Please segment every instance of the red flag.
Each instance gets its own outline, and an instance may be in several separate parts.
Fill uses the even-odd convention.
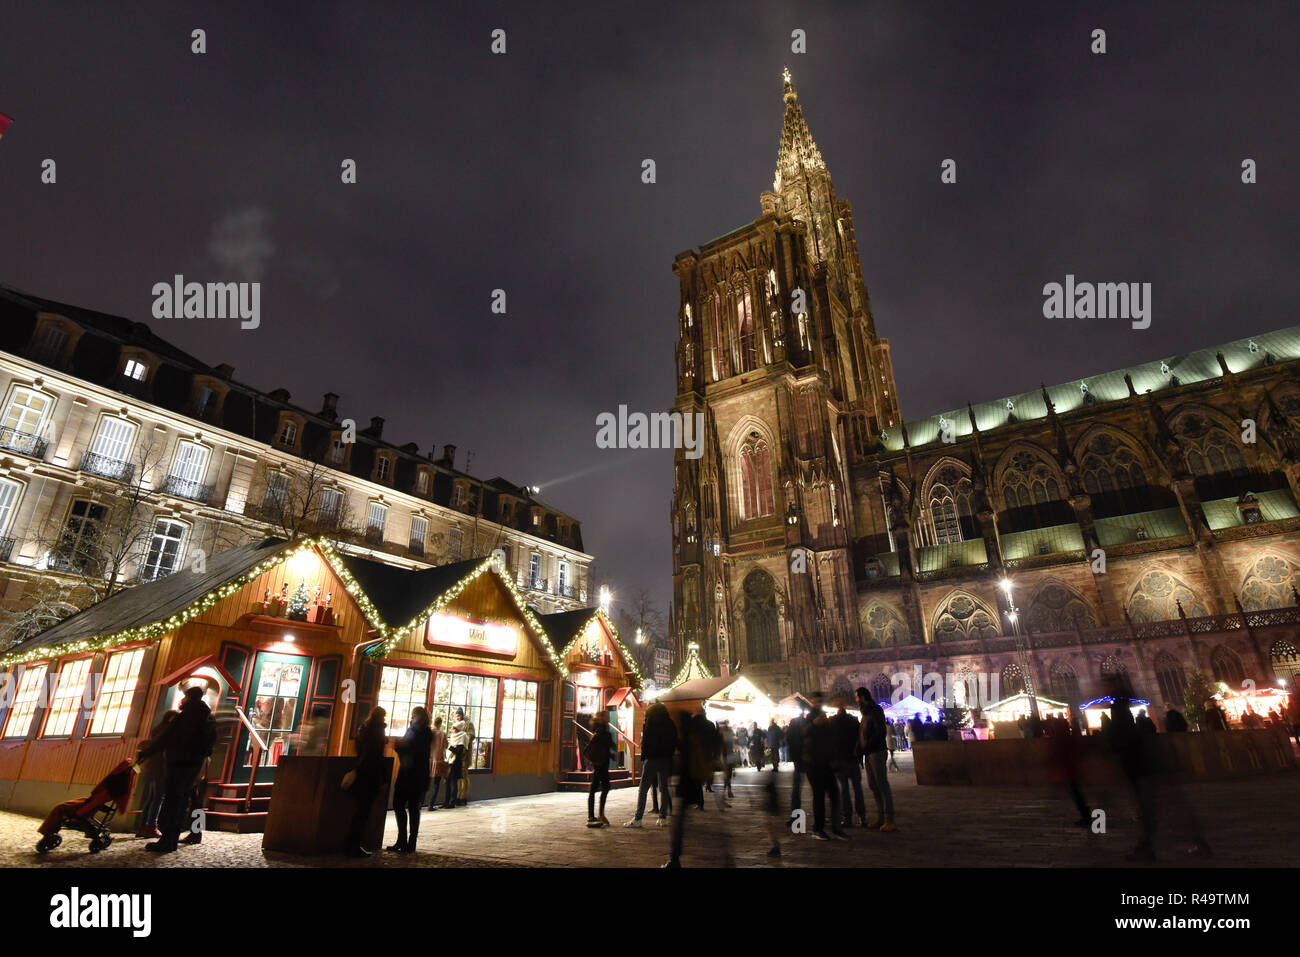
[[[12,118],[3,113],[0,113],[0,137],[1,139],[7,129],[12,122]]]

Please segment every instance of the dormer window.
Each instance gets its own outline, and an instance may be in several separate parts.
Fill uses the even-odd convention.
[[[416,494],[425,495],[428,491],[428,472],[422,469],[418,471],[416,478],[415,488]]]
[[[375,476],[378,481],[387,481],[391,473],[392,462],[387,456],[379,456],[376,461],[375,470]]]
[[[142,362],[136,359],[128,359],[125,364],[123,374],[125,377],[138,381],[143,381],[147,378],[148,372],[148,367]]]
[[[453,507],[458,508],[463,507],[465,500],[465,488],[463,484],[458,483],[453,487],[452,503]]]
[[[282,425],[279,437],[279,444],[292,447],[296,442],[298,431],[297,424],[291,421],[284,421]]]

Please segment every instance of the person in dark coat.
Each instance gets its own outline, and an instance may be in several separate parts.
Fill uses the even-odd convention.
[[[720,751],[720,741],[716,726],[701,712],[693,716],[682,714],[680,743],[681,757],[678,791],[682,806],[673,816],[673,821],[669,860],[664,866],[668,868],[680,868],[683,850],[687,811],[692,808],[702,811],[704,807],[704,785],[712,780],[716,772]],[[730,859],[730,833],[724,826],[711,835],[721,847],[725,858]]]
[[[398,832],[396,842],[386,849],[400,853],[411,853],[415,851],[419,829],[420,811],[424,795],[429,785],[433,734],[429,724],[429,715],[425,708],[415,706],[412,710],[406,734],[393,745],[399,759],[399,767],[395,783],[393,800]]]
[[[750,740],[749,729],[741,722],[736,733],[736,743],[740,752],[742,761],[742,766],[749,767],[751,763],[749,754]]]
[[[801,809],[802,781],[806,774],[806,766],[803,755],[804,717],[802,714],[791,719],[786,729],[786,740],[787,754],[793,766],[793,775],[791,795],[791,812]]]
[[[161,737],[170,723],[178,716],[178,711],[167,711],[150,733],[149,739],[142,743],[136,763],[140,768],[136,791],[141,795],[139,815],[137,823],[136,837],[160,838],[162,834],[157,827],[163,799],[166,762],[163,753],[155,753],[147,759],[141,756],[151,743]]]
[[[201,687],[190,687],[185,693],[177,717],[168,724],[161,734],[140,752],[140,757],[149,758],[161,751],[166,760],[163,789],[163,798],[159,816],[160,839],[146,845],[146,850],[156,853],[176,852],[181,831],[186,829],[185,813],[194,787],[206,759],[211,756],[216,741],[216,726],[211,710],[203,699]]]
[[[1188,732],[1189,726],[1183,714],[1171,705],[1169,705],[1166,715],[1166,732],[1173,733]]]
[[[347,842],[347,854],[354,857],[365,857],[372,853],[362,845],[364,834],[375,800],[386,788],[384,753],[387,741],[386,732],[386,709],[376,706],[359,729],[356,738],[357,763],[354,780],[349,790],[356,802]]]
[[[847,711],[847,701],[837,699],[838,713],[830,719],[833,735],[832,768],[836,786],[839,790],[843,820],[837,822],[844,826],[853,826],[852,816],[855,809],[860,826],[866,826],[865,809],[859,760],[859,745],[860,721]]]
[[[751,763],[757,770],[762,771],[765,763],[766,735],[757,727],[757,722],[753,722],[749,732],[750,746],[750,757]]]
[[[832,834],[835,839],[844,840],[849,838],[840,825],[840,802],[832,768],[834,752],[834,738],[832,726],[822,707],[823,697],[820,692],[813,692],[810,696],[813,706],[807,717],[803,749],[809,780],[812,787],[814,807],[814,826],[811,833],[815,839],[826,841],[832,838],[826,832],[825,803],[829,796],[831,812]]]
[[[624,825],[628,827],[640,827],[645,810],[647,791],[654,790],[659,796],[659,812],[657,816],[657,825],[662,827],[671,811],[671,797],[669,791],[669,783],[674,755],[678,747],[678,735],[676,727],[666,707],[658,702],[647,708],[642,734],[641,751],[643,760],[642,773],[635,816]]]
[[[884,831],[895,831],[892,791],[888,779],[885,759],[888,731],[891,726],[882,708],[871,696],[866,687],[860,687],[855,690],[862,716],[859,737],[859,751],[864,758],[868,783],[876,805],[876,818],[870,823],[862,822],[869,828]]]
[[[772,754],[772,772],[778,772],[781,761],[781,749],[784,742],[784,737],[773,716],[766,731],[767,744]]]
[[[588,827],[605,827],[610,824],[605,816],[606,800],[611,786],[609,765],[615,744],[609,725],[607,712],[596,712],[592,719],[591,736],[584,750],[584,756],[589,763],[592,773],[588,797]],[[597,793],[601,794],[599,816],[596,812],[595,798]]]

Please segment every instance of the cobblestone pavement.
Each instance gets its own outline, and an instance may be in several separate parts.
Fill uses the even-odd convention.
[[[1072,825],[1075,810],[1063,790],[916,786],[906,754],[901,771],[891,772],[898,830],[889,834],[854,828],[849,842],[821,843],[805,835],[783,834],[781,858],[769,858],[762,802],[764,777],[747,768],[736,773],[734,806],[724,811],[706,794],[706,810],[688,812],[684,866],[1050,866],[1065,867],[1130,866],[1124,859],[1138,838],[1132,799],[1126,792],[1088,794],[1093,803],[1107,811],[1107,834],[1096,834]],[[587,829],[585,794],[557,793],[481,802],[466,808],[423,814],[417,855],[380,854],[360,862],[345,858],[309,858],[262,852],[260,834],[209,833],[201,844],[158,859],[142,849],[146,841],[123,835],[107,851],[90,856],[84,836],[68,833],[62,846],[43,858],[34,853],[36,818],[0,812],[0,867],[483,867],[658,866],[667,859],[669,828],[656,828],[648,810],[644,829],[621,827],[634,814],[636,794],[631,788],[611,792],[606,812],[611,828]],[[1189,833],[1163,800],[1156,866],[1295,866],[1300,864],[1300,826],[1293,811],[1300,796],[1300,774],[1282,774],[1251,779],[1184,785],[1184,792],[1200,817],[1215,854],[1207,859],[1188,857]],[[790,777],[788,770],[779,775],[783,806],[788,807]],[[395,840],[395,823],[389,814],[385,843]],[[805,786],[804,807],[810,807],[811,795]]]

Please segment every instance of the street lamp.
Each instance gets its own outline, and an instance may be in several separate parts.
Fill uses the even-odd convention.
[[[1006,597],[1009,610],[1007,616],[1012,626],[1016,644],[1016,648],[1026,692],[1029,697],[1030,712],[1037,726],[1041,719],[1037,703],[1036,690],[1034,686],[1026,641],[1018,626],[1018,609],[1015,605],[1012,594],[1013,585],[1010,579],[1004,577],[999,584]]]
[[[641,627],[636,628],[636,644],[641,646],[644,642],[643,631]]]

